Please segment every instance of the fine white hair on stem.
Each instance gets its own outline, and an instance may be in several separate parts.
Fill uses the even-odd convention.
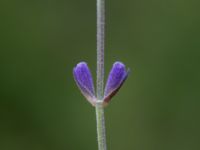
[[[101,150],[107,150],[106,141],[105,123],[104,114],[103,100],[104,94],[104,60],[105,34],[105,0],[97,0],[97,80],[96,84],[97,88],[96,94],[97,92],[97,100],[98,100],[96,104],[96,113],[97,129],[97,133],[98,149]]]
[[[103,95],[104,77],[104,58],[105,36],[105,0],[97,0],[97,99],[101,100],[103,99]]]

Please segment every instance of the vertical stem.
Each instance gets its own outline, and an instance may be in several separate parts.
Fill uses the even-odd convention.
[[[97,99],[102,100],[103,98],[103,93],[104,75],[104,50],[105,30],[105,0],[97,0]]]
[[[106,150],[107,148],[106,143],[106,139],[105,126],[104,113],[104,109],[102,103],[102,101],[98,102],[100,103],[97,102],[96,107],[96,112],[97,128],[97,132],[98,148],[100,150]]]
[[[97,0],[97,98],[98,100],[96,106],[96,112],[97,130],[98,150],[105,150],[107,149],[106,144],[105,124],[104,117],[103,99],[104,75],[104,50],[105,32],[105,0]]]

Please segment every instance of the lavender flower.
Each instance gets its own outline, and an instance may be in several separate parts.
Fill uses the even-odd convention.
[[[74,68],[73,73],[75,81],[81,92],[92,105],[95,106],[96,113],[97,131],[98,150],[107,150],[106,139],[105,121],[104,116],[104,106],[106,106],[114,95],[117,93],[125,81],[128,75],[128,71],[126,69],[124,64],[120,62],[116,62],[114,63],[109,75],[108,78],[105,88],[105,90],[103,89],[104,83],[104,60],[105,38],[105,0],[96,0],[97,12],[97,65],[97,82],[96,87],[97,85],[96,95],[95,93],[94,86],[91,73],[86,63],[82,62],[78,63],[76,67]]]
[[[106,85],[104,95],[104,103],[108,103],[111,99],[118,91],[121,87],[126,79],[128,75],[129,70],[127,71],[124,64],[120,62],[115,62],[113,65],[113,66],[108,77],[108,79]]]
[[[92,105],[95,106],[97,101],[97,99],[95,95],[95,93],[93,81],[91,73],[86,63],[85,62],[81,62],[77,64],[73,71],[74,77],[74,78],[81,92]],[[118,91],[123,84],[126,79],[128,75],[128,71],[126,69],[124,64],[120,62],[115,62],[113,65],[113,66],[108,77],[104,93],[104,97],[103,102],[105,107],[107,104],[111,99]]]
[[[85,62],[81,62],[79,63],[78,63],[76,67],[73,70],[74,80],[75,78],[76,83],[79,88],[81,92],[92,105],[95,106],[96,100],[95,94],[93,81],[91,73],[86,63]]]

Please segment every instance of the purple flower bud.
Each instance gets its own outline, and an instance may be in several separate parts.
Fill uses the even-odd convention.
[[[91,104],[95,106],[96,102],[96,99],[95,94],[93,81],[91,73],[86,63],[85,62],[82,62],[78,63],[76,67],[73,70],[74,80],[75,78],[76,83],[79,88],[81,92]]]
[[[104,94],[104,100],[105,106],[118,91],[123,84],[126,79],[128,75],[128,72],[130,71],[127,71],[124,64],[120,62],[115,62],[113,65],[113,66],[108,77],[108,78],[105,89]]]

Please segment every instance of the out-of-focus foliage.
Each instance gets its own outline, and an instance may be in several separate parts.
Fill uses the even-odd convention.
[[[79,92],[73,80],[72,69],[79,61],[87,61],[95,77],[96,59],[96,6],[95,1],[71,0],[1,0],[0,5],[0,108],[0,150],[97,150],[94,108],[89,105]],[[126,64],[131,70],[129,78],[118,94],[106,109],[106,119],[108,150],[200,150],[200,128],[200,68],[200,12],[198,0],[108,0],[106,4],[106,30],[105,71],[106,77],[114,61],[120,60]]]

